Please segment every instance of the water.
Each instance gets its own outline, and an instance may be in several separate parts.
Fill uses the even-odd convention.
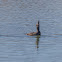
[[[62,21],[61,23],[62,19],[62,1],[60,0],[0,0],[0,62],[62,62]],[[24,35],[27,33],[35,31],[34,32],[36,31],[36,24],[39,19],[40,23],[40,30],[42,34],[41,36],[30,36]]]

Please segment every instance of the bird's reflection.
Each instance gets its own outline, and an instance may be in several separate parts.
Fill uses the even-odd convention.
[[[40,36],[37,36],[36,39],[36,47],[38,50],[39,46],[39,40]]]

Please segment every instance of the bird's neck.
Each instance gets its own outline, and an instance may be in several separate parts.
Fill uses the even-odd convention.
[[[37,32],[39,32],[39,27],[37,27]]]

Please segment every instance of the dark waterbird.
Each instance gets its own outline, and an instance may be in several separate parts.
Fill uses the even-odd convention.
[[[39,27],[39,20],[37,24],[36,23],[37,32],[26,33],[28,34],[25,35],[33,36],[37,35],[41,35],[41,33]]]

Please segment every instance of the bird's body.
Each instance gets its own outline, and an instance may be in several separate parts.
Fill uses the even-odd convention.
[[[39,20],[37,25],[36,23],[37,31],[38,32],[34,32],[28,33],[25,35],[33,36],[37,35],[41,35],[39,28]]]
[[[32,36],[39,35],[41,34],[37,32],[36,32],[33,32],[26,34]]]

